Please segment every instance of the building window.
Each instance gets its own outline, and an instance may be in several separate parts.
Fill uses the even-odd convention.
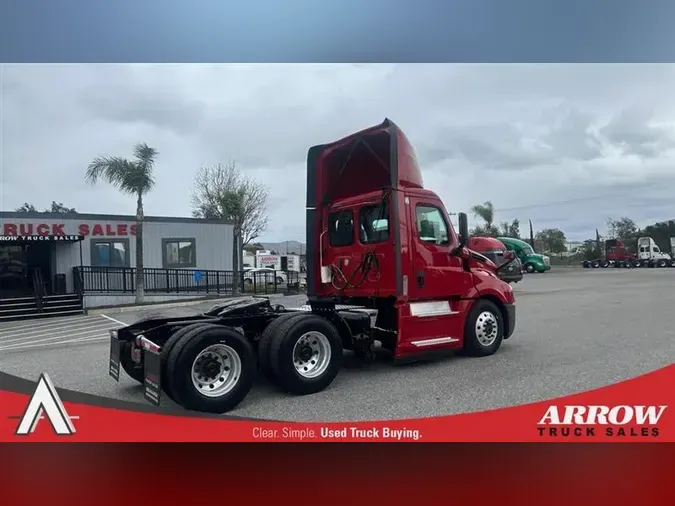
[[[360,241],[364,244],[369,244],[383,242],[389,240],[389,227],[388,204],[385,202],[381,204],[362,207],[359,212],[360,234]]]
[[[189,268],[196,267],[196,247],[194,238],[182,238],[178,239],[162,239],[163,253],[163,262],[164,268]]]
[[[329,232],[329,242],[331,247],[343,247],[353,245],[354,225],[353,215],[352,211],[336,211],[338,212],[331,213],[328,218]]]
[[[129,267],[130,263],[129,239],[116,239],[114,240],[92,240],[90,244],[91,252],[91,265],[95,267]]]

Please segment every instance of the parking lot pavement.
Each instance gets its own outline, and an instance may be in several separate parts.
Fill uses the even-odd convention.
[[[343,369],[329,389],[313,395],[296,397],[282,393],[261,379],[233,415],[297,421],[340,421],[407,418],[469,412],[515,405],[553,398],[603,386],[645,373],[675,362],[675,332],[670,315],[675,307],[675,269],[604,269],[600,270],[560,269],[543,274],[526,275],[523,281],[515,285],[517,305],[517,324],[515,333],[494,356],[477,359],[460,357],[396,367],[384,360],[365,366],[347,355]],[[109,345],[103,339],[41,347],[0,350],[0,370],[35,381],[42,372],[48,372],[56,386],[145,404],[142,387],[122,373],[118,384],[108,376]],[[149,312],[163,312],[159,307],[133,314],[121,313],[113,316],[126,324]],[[278,302],[290,307],[302,305],[305,297],[284,297]],[[194,307],[168,310],[198,312],[205,308]],[[105,330],[118,324],[111,321],[102,325]],[[172,406],[166,398],[161,405]],[[94,321],[70,319],[74,322]]]
[[[39,320],[12,322],[4,322],[0,324],[0,352],[6,352],[24,350],[34,350],[40,348],[70,346],[79,344],[100,342],[109,338],[109,330],[121,326],[120,322],[105,316],[83,316],[54,318]]]

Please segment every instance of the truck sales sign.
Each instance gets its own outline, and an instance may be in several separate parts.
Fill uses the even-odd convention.
[[[119,236],[132,236],[136,234],[136,225],[123,223],[98,223],[94,222],[84,223],[73,222],[67,223],[21,223],[5,222],[2,226],[2,237],[20,237],[24,238],[28,237],[69,236],[100,236],[104,237]]]
[[[15,235],[4,235],[0,237],[0,243],[5,242],[74,242],[82,240],[84,237],[77,235],[46,235],[42,236],[38,235],[21,236]]]

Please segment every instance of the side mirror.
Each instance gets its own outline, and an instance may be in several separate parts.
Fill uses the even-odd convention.
[[[460,249],[467,245],[469,237],[468,223],[468,219],[466,213],[458,213],[458,221],[459,231],[458,229],[459,243],[458,248]]]

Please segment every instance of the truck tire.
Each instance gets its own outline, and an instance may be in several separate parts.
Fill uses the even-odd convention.
[[[640,268],[642,265],[640,261],[641,260],[634,260],[632,264],[634,268]]]
[[[591,263],[591,267],[594,268],[599,268],[600,266],[600,262],[598,261],[594,261]]]
[[[196,323],[181,328],[172,334],[161,349],[161,379],[164,391],[171,400],[177,402],[171,387],[172,384],[168,377],[167,365],[171,352],[175,346],[175,345],[182,337],[196,328],[212,324],[206,323]]]
[[[325,389],[332,383],[341,368],[343,355],[343,345],[341,337],[334,325],[324,318],[311,314],[306,314],[299,318],[289,318],[280,325],[271,339],[269,355],[276,384],[288,393],[299,395],[306,395],[316,393]]]
[[[258,356],[258,367],[268,381],[275,382],[275,377],[270,358],[270,344],[280,325],[290,319],[306,316],[306,313],[302,312],[294,312],[280,315],[267,325],[262,334],[258,343],[257,358]]]
[[[536,270],[534,265],[530,263],[527,263],[525,266],[525,271],[530,274],[535,272],[535,270]]]
[[[604,268],[608,268],[610,264],[609,263],[607,260],[600,262],[600,267]]]
[[[198,325],[188,331],[174,344],[167,361],[167,380],[177,403],[189,410],[221,414],[231,410],[241,402],[252,388],[256,373],[253,348],[244,335],[231,328],[214,324]]]
[[[493,355],[500,347],[502,343],[504,335],[504,324],[502,314],[500,310],[493,302],[483,299],[478,299],[470,311],[465,325],[464,340],[464,351],[467,355],[479,357]]]
[[[657,263],[657,267],[662,268],[667,267],[668,263],[665,259],[660,259]]]

